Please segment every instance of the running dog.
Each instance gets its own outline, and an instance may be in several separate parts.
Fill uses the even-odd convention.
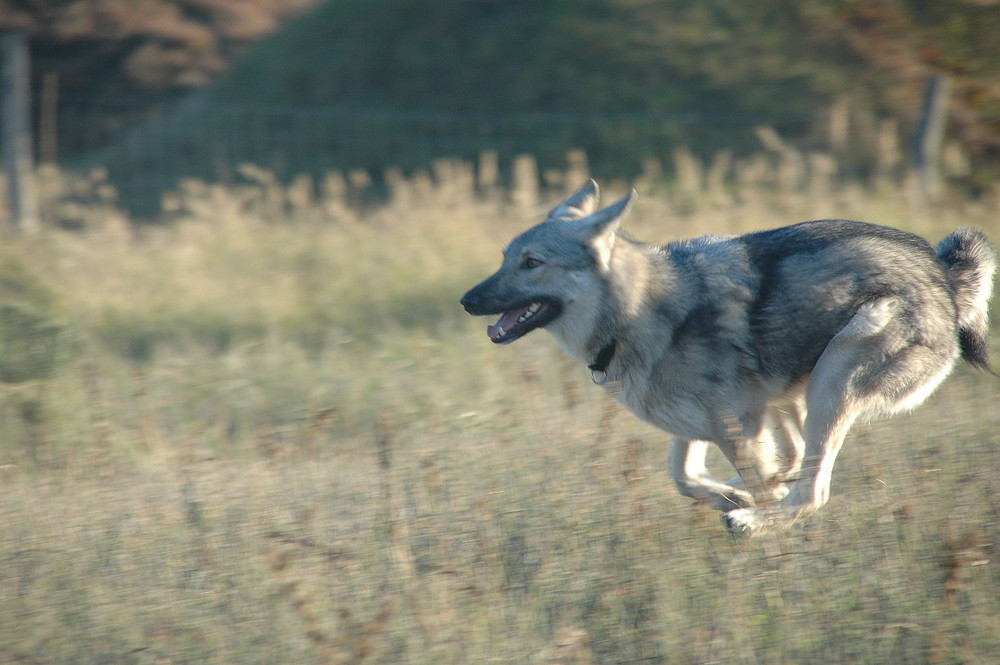
[[[636,195],[635,191],[607,208],[598,209],[599,188],[592,179],[538,224],[511,241],[499,270],[460,298],[467,313],[500,316],[486,331],[495,344],[508,344],[541,327],[551,332],[569,355],[588,366],[594,379],[639,417],[676,436],[670,467],[681,493],[724,511],[728,528],[736,535],[753,535],[812,513],[828,501],[833,464],[852,423],[914,409],[944,380],[960,358],[989,371],[987,309],[998,255],[983,233],[966,227],[952,232],[934,248],[920,237],[900,230],[857,221],[821,220],[735,236],[707,236],[653,247],[618,230]],[[726,483],[714,479],[705,471],[707,445],[715,443],[740,474]]]

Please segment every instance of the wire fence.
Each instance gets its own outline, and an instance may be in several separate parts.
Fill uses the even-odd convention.
[[[501,115],[389,110],[369,110],[284,106],[261,107],[211,103],[195,99],[172,105],[145,105],[123,100],[61,99],[57,125],[59,162],[63,167],[106,166],[124,206],[142,215],[156,212],[162,192],[174,188],[183,177],[227,183],[236,179],[236,165],[249,162],[272,171],[283,181],[304,172],[318,176],[330,171],[364,169],[378,182],[380,172],[388,166],[410,171],[427,167],[433,160],[444,157],[473,159],[486,150],[495,152],[502,166],[521,154],[533,154],[542,168],[564,168],[568,151],[584,149],[594,174],[627,177],[638,173],[648,158],[665,159],[680,144],[705,153],[751,145],[754,127],[766,123],[792,135],[800,134],[814,119],[806,116],[690,114],[533,114]]]

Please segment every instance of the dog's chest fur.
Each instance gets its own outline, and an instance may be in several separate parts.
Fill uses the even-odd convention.
[[[749,317],[756,286],[741,246],[727,238],[710,236],[659,248],[631,244],[615,259],[622,262],[614,274],[622,278],[611,285],[607,308],[616,309],[603,319],[621,322],[616,330],[601,331],[597,340],[613,335],[618,344],[605,387],[639,418],[685,438],[712,440],[724,433],[726,416],[741,408],[740,403],[749,392],[746,383],[759,369],[751,335]]]

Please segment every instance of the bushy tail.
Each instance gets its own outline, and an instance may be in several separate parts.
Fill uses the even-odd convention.
[[[961,228],[942,239],[936,249],[937,256],[944,264],[957,308],[959,329],[959,339],[962,356],[973,365],[992,372],[989,362],[988,319],[987,309],[992,290],[993,277],[997,264],[997,252],[982,232],[969,228]]]

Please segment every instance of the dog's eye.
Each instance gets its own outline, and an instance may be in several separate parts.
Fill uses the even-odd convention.
[[[522,267],[526,269],[533,269],[541,265],[542,263],[539,259],[532,257],[528,257],[523,261]]]

